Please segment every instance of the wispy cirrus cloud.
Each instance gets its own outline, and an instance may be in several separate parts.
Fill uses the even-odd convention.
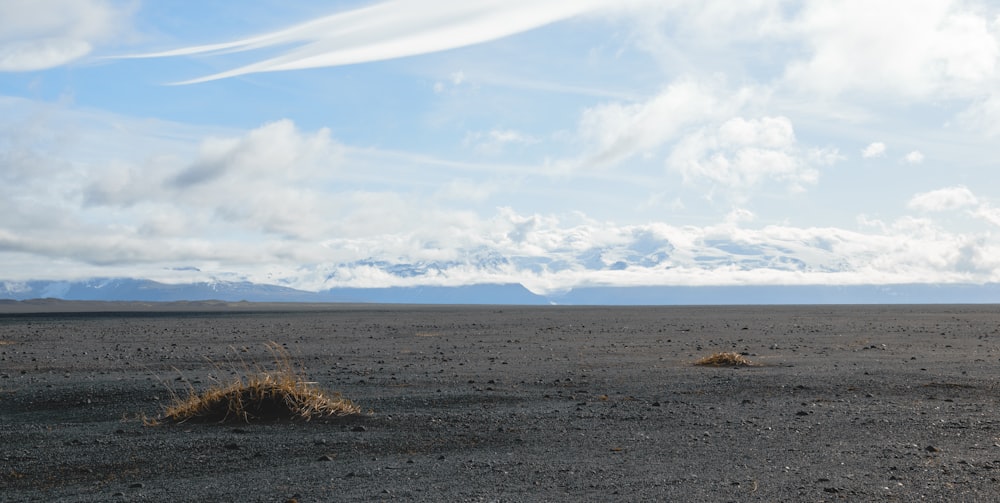
[[[290,45],[294,47],[277,56],[229,70],[177,83],[191,84],[255,73],[337,66],[385,60],[430,53],[487,42],[581,15],[616,3],[606,0],[484,0],[469,2],[391,0],[373,5],[331,15],[284,29],[248,38],[215,44],[199,45],[161,52],[129,56],[147,58],[249,51]]]

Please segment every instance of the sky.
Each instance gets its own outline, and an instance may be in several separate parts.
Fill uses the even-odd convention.
[[[968,0],[747,0],[495,0],[281,1],[1,0],[0,5],[0,278],[9,289],[28,281],[123,277],[169,282],[252,281],[315,291],[338,287],[520,283],[538,294],[584,286],[980,283],[1000,281],[1000,2]]]

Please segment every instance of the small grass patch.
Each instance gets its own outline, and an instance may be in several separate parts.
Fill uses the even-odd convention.
[[[727,367],[752,366],[755,364],[737,352],[719,352],[702,358],[695,362],[695,365],[704,366]]]
[[[308,421],[312,419],[361,415],[361,408],[339,394],[325,392],[303,378],[303,373],[295,370],[286,351],[274,342],[267,346],[275,356],[275,370],[269,371],[257,367],[254,372],[246,372],[228,384],[219,384],[199,393],[190,387],[186,396],[182,397],[174,393],[173,403],[164,409],[162,416],[152,420],[145,420],[148,424],[196,422],[239,422],[301,420]]]

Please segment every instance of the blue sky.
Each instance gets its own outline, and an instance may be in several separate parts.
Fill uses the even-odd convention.
[[[978,283],[1000,280],[1000,170],[1000,3],[950,0],[896,1],[485,0],[467,5],[434,0],[352,1],[220,1],[5,0],[0,5],[0,275],[10,289],[25,280],[136,277],[163,281],[246,280],[317,290],[334,287],[518,282],[541,294],[586,285]]]

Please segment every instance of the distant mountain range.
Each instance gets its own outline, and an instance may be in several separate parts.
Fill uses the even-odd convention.
[[[312,292],[274,285],[224,281],[181,284],[167,284],[141,279],[95,279],[84,281],[50,281],[0,282],[0,299],[21,300],[45,298],[86,301],[132,301],[155,302],[217,300],[231,302],[311,302],[418,304],[574,305],[721,305],[744,304],[901,304],[1000,303],[1000,284],[951,284],[939,285],[917,284],[846,286],[700,286],[586,287],[544,296],[533,293],[520,284],[486,284],[448,287],[438,286],[376,288],[341,288]]]

